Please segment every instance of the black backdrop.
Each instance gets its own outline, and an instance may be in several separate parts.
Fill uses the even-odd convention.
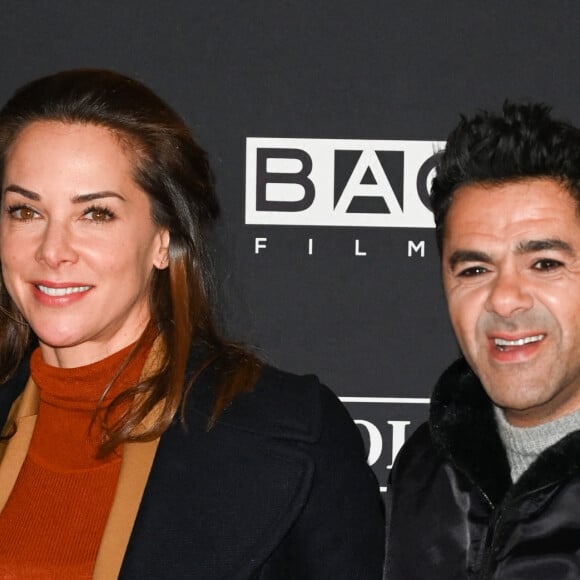
[[[580,123],[578,50],[580,3],[576,0],[552,2],[446,0],[438,3],[424,1],[332,0],[313,2],[282,0],[124,0],[3,0],[0,39],[0,100],[5,100],[17,86],[34,77],[70,67],[89,66],[113,68],[145,81],[181,113],[212,158],[224,215],[217,232],[215,259],[225,304],[223,316],[232,335],[258,347],[268,361],[298,373],[315,372],[344,399],[365,438],[382,487],[395,450],[426,413],[426,402],[435,378],[458,353],[448,325],[438,274],[438,260],[431,227],[413,227],[409,199],[419,195],[411,161],[413,147],[442,141],[461,113],[500,105],[505,98],[539,100],[552,104],[559,115]],[[361,151],[370,151],[382,165],[359,178],[360,191],[379,182],[381,166],[404,212],[399,224],[383,207],[383,225],[282,225],[275,216],[269,223],[246,223],[246,206],[256,193],[245,182],[257,169],[247,154],[248,138],[272,139],[270,148],[287,148],[291,137],[296,150],[323,138],[329,156],[315,159],[317,201],[326,198],[326,217],[335,215],[333,206]],[[358,142],[348,162],[338,162],[338,151],[349,150],[350,139]],[[295,188],[287,194],[296,201],[302,194]],[[279,169],[269,164],[267,179]],[[364,223],[366,207],[356,217]],[[296,161],[290,172],[305,167]]]

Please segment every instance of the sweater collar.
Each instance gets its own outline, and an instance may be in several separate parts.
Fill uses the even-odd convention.
[[[94,412],[109,382],[118,373],[134,345],[132,344],[123,349],[99,361],[79,367],[71,368],[64,368],[52,366],[44,362],[39,347],[32,353],[30,361],[31,376],[40,390],[41,399],[63,408],[82,409]],[[123,372],[119,380],[115,381],[104,402],[108,402],[125,388],[137,381],[148,350],[144,349]]]

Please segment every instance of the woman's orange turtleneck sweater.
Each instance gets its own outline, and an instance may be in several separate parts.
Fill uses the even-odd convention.
[[[130,352],[131,346],[91,365],[71,369],[52,367],[43,362],[39,348],[31,356],[31,375],[39,390],[40,402],[37,420],[28,452],[13,490],[0,517],[0,578],[45,578],[74,579],[91,578],[99,546],[115,492],[121,464],[120,449],[103,459],[95,459],[101,433],[97,422],[89,429],[97,403],[105,387]],[[124,389],[138,382],[149,349],[142,349],[121,374],[104,401],[105,405]]]

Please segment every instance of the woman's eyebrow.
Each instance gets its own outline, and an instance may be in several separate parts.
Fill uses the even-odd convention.
[[[114,197],[119,199],[123,201],[126,201],[124,197],[116,192],[110,191],[102,191],[98,192],[76,195],[70,200],[74,203],[83,203],[105,198]]]
[[[26,189],[14,184],[10,184],[4,188],[3,194],[10,191],[11,192],[17,193],[33,201],[38,201],[41,199],[40,195],[36,193]]]
[[[115,197],[125,202],[125,198],[121,195],[112,191],[106,190],[104,191],[95,192],[84,194],[79,194],[72,197],[72,203],[84,203],[100,199],[111,197]],[[4,193],[11,192],[19,194],[32,201],[40,201],[41,197],[39,194],[14,184],[10,184],[4,189]]]

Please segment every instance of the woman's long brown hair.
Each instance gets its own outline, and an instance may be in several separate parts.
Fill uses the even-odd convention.
[[[212,316],[213,280],[206,239],[209,225],[216,219],[219,210],[212,176],[205,151],[197,144],[181,118],[158,96],[140,82],[112,71],[89,69],[79,69],[59,73],[35,80],[19,89],[0,111],[0,174],[3,178],[6,154],[23,128],[33,122],[48,121],[97,125],[111,129],[134,162],[134,180],[150,198],[153,222],[170,232],[169,268],[152,272],[149,295],[151,319],[148,329],[137,343],[129,358],[154,334],[160,335],[162,345],[155,373],[122,393],[97,415],[105,434],[99,453],[104,456],[123,442],[151,440],[163,433],[171,423],[185,403],[186,396],[198,376],[210,365],[215,371],[219,385],[208,425],[212,425],[230,402],[239,394],[253,389],[262,366],[255,356],[239,345],[225,339],[217,332]],[[5,382],[15,371],[35,339],[28,325],[16,308],[0,278],[0,381]],[[127,409],[117,421],[111,423],[112,411],[121,404]],[[143,427],[142,421],[157,406],[155,420]],[[187,369],[194,344],[197,354],[195,368]]]

